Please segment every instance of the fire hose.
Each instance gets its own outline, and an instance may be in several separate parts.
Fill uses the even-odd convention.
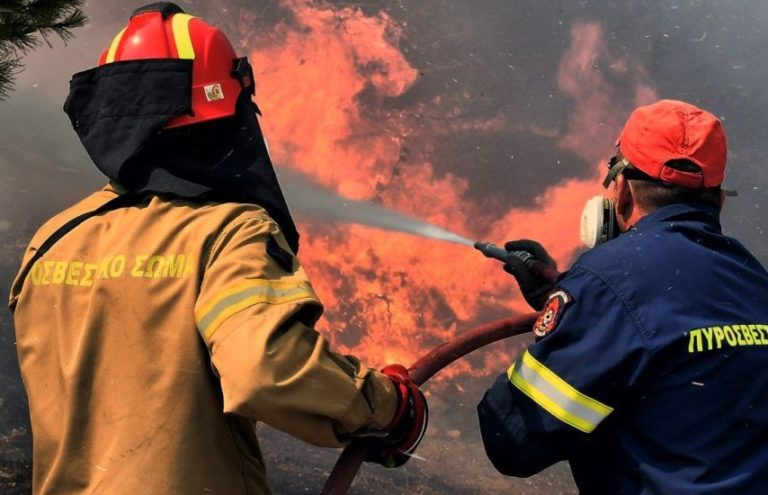
[[[537,315],[533,313],[503,319],[474,328],[444,343],[431,351],[415,362],[408,370],[411,378],[419,387],[441,370],[456,360],[482,347],[502,339],[529,332]],[[369,444],[365,442],[353,442],[344,449],[337,461],[322,491],[322,495],[342,495],[346,494],[366,456]]]
[[[408,370],[412,380],[420,386],[441,370],[456,360],[480,348],[502,339],[529,332],[537,316],[534,312],[496,321],[472,329],[440,345],[415,362]],[[344,449],[337,461],[322,491],[322,495],[345,495],[352,483],[367,454],[369,443],[362,441],[353,442]],[[554,282],[559,274],[555,268],[533,258],[529,253],[522,251],[508,252],[494,244],[477,242],[473,246],[486,256],[506,262],[509,256],[516,256],[521,259],[535,272],[545,278]]]

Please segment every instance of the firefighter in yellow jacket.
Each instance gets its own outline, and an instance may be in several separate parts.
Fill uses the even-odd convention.
[[[246,58],[239,58],[222,32],[169,2],[140,7],[104,52],[96,68],[73,75],[65,110],[92,160],[110,179],[110,185],[49,220],[33,237],[11,292],[20,362],[33,424],[33,493],[182,494],[207,493],[232,495],[270,493],[253,426],[259,420],[317,446],[339,446],[355,438],[366,438],[374,445],[369,460],[390,466],[402,465],[417,446],[428,422],[424,397],[400,365],[389,365],[380,372],[365,367],[354,357],[335,354],[313,327],[323,308],[295,255],[299,238],[272,168],[252,103],[253,77]]]

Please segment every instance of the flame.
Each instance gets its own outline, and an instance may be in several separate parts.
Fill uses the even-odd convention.
[[[577,251],[579,214],[586,199],[600,191],[602,153],[610,154],[611,140],[632,105],[654,99],[653,89],[642,83],[644,74],[630,73],[627,64],[606,52],[600,24],[579,22],[572,26],[570,47],[564,54],[557,73],[559,89],[574,101],[567,132],[531,128],[527,132],[558,137],[555,143],[595,164],[594,173],[585,178],[571,178],[553,183],[528,207],[486,213],[468,193],[470,182],[449,173],[438,175],[428,159],[404,159],[404,150],[414,123],[406,114],[415,110],[387,109],[386,101],[405,95],[418,79],[418,70],[407,60],[399,46],[406,35],[405,27],[385,12],[367,15],[357,7],[333,7],[323,2],[284,0],[282,4],[293,12],[293,17],[257,40],[258,49],[250,53],[258,82],[257,100],[264,111],[263,123],[275,164],[297,168],[344,197],[360,200],[371,200],[471,238],[501,240],[525,237],[541,241],[564,268]],[[299,221],[303,237],[301,259],[326,307],[326,316],[319,327],[341,352],[355,354],[372,367],[394,362],[410,364],[433,347],[468,327],[516,312],[530,311],[518,295],[514,282],[497,264],[469,248],[361,226]],[[502,370],[509,364],[513,350],[508,346],[451,367],[441,376]],[[607,64],[632,93],[629,99],[593,65]],[[502,129],[510,125],[499,115],[471,122],[474,129]],[[422,147],[430,149],[430,135],[418,132]],[[430,103],[440,104],[439,94]]]

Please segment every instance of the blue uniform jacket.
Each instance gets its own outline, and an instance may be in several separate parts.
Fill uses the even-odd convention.
[[[716,209],[705,206],[677,204],[660,209],[644,217],[633,229],[581,256],[568,272],[562,275],[548,304],[549,315],[538,323],[546,334],[519,357],[506,374],[501,375],[477,407],[483,440],[489,459],[502,474],[527,477],[560,460],[569,460],[577,487],[585,494],[712,494],[717,493],[768,494],[768,273],[739,242],[722,234]]]

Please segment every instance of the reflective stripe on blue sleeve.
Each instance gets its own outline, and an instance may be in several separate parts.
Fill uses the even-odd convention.
[[[549,413],[561,421],[585,433],[589,433],[614,410],[610,407],[585,395],[574,388],[537,360],[526,350],[523,354],[509,369],[507,374],[511,383]]]

